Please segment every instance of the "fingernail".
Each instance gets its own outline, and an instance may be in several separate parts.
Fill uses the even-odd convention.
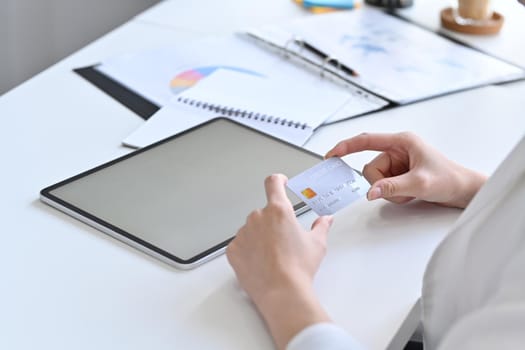
[[[369,190],[367,194],[367,199],[371,201],[382,197],[382,191],[380,187],[374,187]]]
[[[334,218],[333,216],[329,216],[328,221],[330,227],[333,223],[334,219]]]

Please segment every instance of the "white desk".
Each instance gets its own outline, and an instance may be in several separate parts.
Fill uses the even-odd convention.
[[[181,272],[155,260],[39,202],[38,191],[45,186],[128,152],[119,142],[142,122],[140,118],[73,73],[70,69],[91,64],[120,53],[189,40],[208,32],[217,32],[248,24],[257,16],[270,20],[303,14],[289,0],[266,1],[265,6],[230,0],[228,4],[237,4],[236,11],[228,13],[228,23],[222,23],[214,0],[202,1],[194,8],[189,1],[164,2],[52,67],[0,98],[0,141],[3,187],[0,268],[0,349],[7,349],[249,349],[269,349],[272,345],[269,334],[248,300],[240,293],[231,270],[224,256],[188,272]],[[361,201],[338,214],[330,236],[328,255],[316,279],[316,287],[323,303],[335,320],[351,332],[370,349],[400,348],[417,322],[416,305],[426,262],[460,212],[421,203],[398,207],[379,200],[373,203]],[[450,157],[473,168],[491,173],[523,134],[525,127],[521,98],[525,91],[524,82],[501,87],[475,90],[384,112],[322,128],[308,144],[308,148],[322,153],[340,139],[364,131],[387,131],[410,130],[418,133]],[[372,155],[365,153],[348,158],[357,167],[362,166]],[[176,28],[161,22],[172,15],[175,21],[190,23]],[[198,18],[216,18],[209,27]],[[313,218],[312,214],[301,218],[306,226]],[[490,110],[499,112],[496,118],[488,118]]]
[[[459,33],[441,27],[439,14],[442,9],[455,3],[448,0],[415,0],[414,6],[401,10],[402,15],[423,26],[435,31],[438,31],[468,44],[480,50],[499,57],[520,66],[525,66],[525,45],[523,45],[523,36],[516,33],[523,33],[523,24],[525,21],[525,8],[516,0],[496,0],[492,2],[494,10],[498,12],[504,16],[504,24],[500,31],[497,35],[481,36],[471,35]]]

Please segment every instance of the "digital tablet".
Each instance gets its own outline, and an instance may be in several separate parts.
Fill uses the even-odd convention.
[[[280,172],[291,178],[322,160],[321,156],[262,133],[226,118],[217,118],[43,189],[40,197],[42,201],[126,243],[179,268],[188,269],[196,266],[222,253],[252,210],[266,206],[264,179],[271,174]],[[307,207],[290,192],[289,196],[297,212]]]

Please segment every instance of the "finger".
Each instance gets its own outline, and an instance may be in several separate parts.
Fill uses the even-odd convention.
[[[400,133],[394,134],[368,133],[364,133],[340,142],[324,156],[327,158],[337,156],[341,157],[348,154],[363,151],[386,151],[390,149],[394,146],[404,145],[409,138]]]
[[[237,242],[234,238],[228,245],[226,249],[226,254],[229,264],[233,266],[233,260],[234,260],[237,253]]]
[[[392,166],[391,157],[386,153],[381,153],[363,168],[363,174],[367,181],[372,184],[381,179],[387,177],[392,176],[391,167]]]
[[[273,203],[290,203],[290,202],[286,194],[285,186],[287,182],[287,176],[280,174],[273,174],[265,179],[265,188],[267,200],[268,204]]]
[[[397,197],[408,197],[412,198],[416,197],[417,189],[413,176],[409,173],[402,175],[384,178],[377,181],[372,185],[367,195],[368,200],[373,200],[378,198],[393,199]],[[403,202],[407,198],[397,198],[396,202]]]
[[[330,228],[333,222],[333,216],[322,216],[318,218],[313,222],[311,229],[314,234],[321,235],[325,238],[328,234],[329,228]]]

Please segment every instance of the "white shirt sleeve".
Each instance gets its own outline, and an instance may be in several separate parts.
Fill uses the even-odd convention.
[[[307,327],[294,336],[287,346],[287,350],[317,350],[321,349],[326,350],[362,350],[364,349],[351,335],[341,328],[332,323],[318,323]]]

